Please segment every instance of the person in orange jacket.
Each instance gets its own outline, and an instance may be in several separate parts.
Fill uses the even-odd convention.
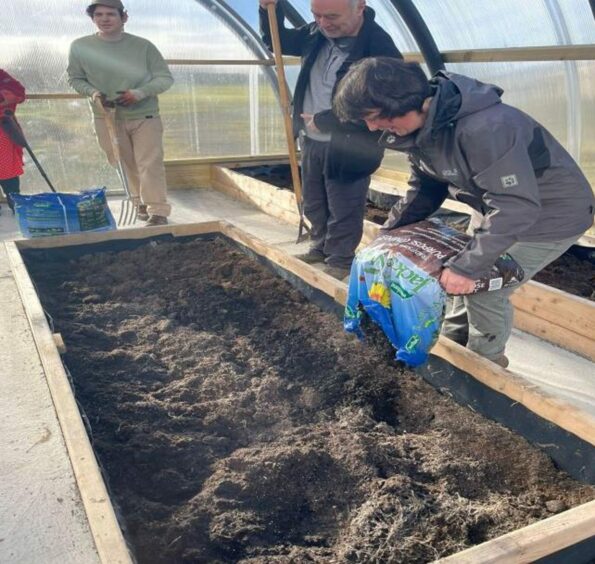
[[[11,195],[20,192],[20,177],[23,173],[23,148],[13,140],[4,128],[0,126],[0,185],[8,201],[10,208],[14,211]],[[4,70],[0,68],[0,118],[4,118],[5,114],[14,114],[17,106],[25,100],[25,89],[22,84]]]

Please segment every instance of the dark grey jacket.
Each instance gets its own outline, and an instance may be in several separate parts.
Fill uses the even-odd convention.
[[[385,150],[378,145],[379,135],[368,130],[363,122],[357,124],[340,122],[330,109],[319,113],[314,116],[314,123],[320,131],[331,134],[326,173],[330,178],[351,182],[369,175],[379,167]],[[277,2],[276,10],[279,26],[279,32],[283,54],[301,56],[302,64],[295,88],[293,103],[293,124],[295,136],[304,127],[303,120],[300,116],[303,111],[303,103],[312,67],[326,39],[316,23],[310,23],[296,29],[286,28],[284,24],[284,14],[281,2]],[[337,73],[335,87],[353,63],[365,57],[386,56],[403,59],[390,36],[375,22],[375,12],[367,7],[364,12],[364,21],[349,55]],[[271,50],[272,46],[267,12],[259,8],[261,33],[265,43]]]
[[[424,219],[439,208],[447,196],[467,204],[475,210],[472,219],[475,235],[466,249],[446,264],[455,272],[476,279],[485,275],[498,257],[517,241],[556,241],[582,234],[592,225],[595,199],[591,188],[575,161],[544,127],[523,112],[501,102],[502,89],[455,73],[439,72],[433,80],[434,92],[427,119],[422,129],[403,138],[386,131],[379,142],[389,148],[408,153],[412,169],[409,183],[411,187],[404,199],[396,204],[383,228],[390,229]]]

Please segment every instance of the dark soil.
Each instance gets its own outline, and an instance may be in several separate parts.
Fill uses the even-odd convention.
[[[533,280],[590,300],[595,301],[595,265],[592,261],[575,256],[571,252],[567,252],[536,275]],[[291,189],[291,181],[289,165],[277,165],[273,166],[246,167],[235,170],[283,189]],[[377,224],[383,224],[388,216],[388,210],[379,208],[368,201],[365,218]],[[453,227],[460,228],[460,222],[458,218],[451,222],[446,216],[442,218]],[[462,214],[453,214],[459,216]]]
[[[595,265],[588,260],[582,260],[571,253],[567,252],[539,272],[533,279],[533,280],[590,300],[595,302]]]
[[[286,190],[292,190],[292,182],[290,168],[289,164],[283,164],[266,166],[268,165],[249,167],[242,167],[234,169],[234,171],[248,176]],[[301,168],[300,170],[300,177],[301,175]]]
[[[140,563],[288,563],[317,562],[406,563],[427,562],[526,525],[595,498],[595,488],[581,485],[555,469],[548,457],[511,432],[454,403],[413,374],[395,365],[387,343],[375,338],[365,347],[343,331],[340,321],[306,301],[296,290],[222,239],[154,243],[129,251],[100,253],[66,261],[29,258],[28,263],[43,302],[67,346],[65,361],[72,376],[77,397],[88,419],[96,452],[107,474],[129,540]]]

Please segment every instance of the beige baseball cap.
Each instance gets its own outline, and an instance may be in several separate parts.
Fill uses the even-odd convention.
[[[100,1],[91,2],[88,7],[90,8],[91,7],[97,5],[101,5],[120,10],[124,10],[125,9],[123,4],[122,4],[121,0],[98,0]]]

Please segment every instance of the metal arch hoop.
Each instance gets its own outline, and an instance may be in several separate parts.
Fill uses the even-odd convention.
[[[285,15],[291,24],[295,27],[301,27],[307,23],[305,19],[301,15],[291,3],[290,0],[279,0],[283,8]]]
[[[411,0],[390,0],[391,4],[399,14],[409,29],[413,37],[417,43],[432,75],[436,74],[440,70],[445,70],[445,65],[442,56],[436,44],[432,35],[423,18]]]
[[[259,60],[266,61],[271,60],[271,55],[267,48],[258,35],[245,20],[222,0],[194,0],[207,9],[226,24],[231,31],[235,33],[238,37]],[[272,86],[277,98],[280,96],[279,89],[274,70],[269,66],[264,66],[264,71]]]

